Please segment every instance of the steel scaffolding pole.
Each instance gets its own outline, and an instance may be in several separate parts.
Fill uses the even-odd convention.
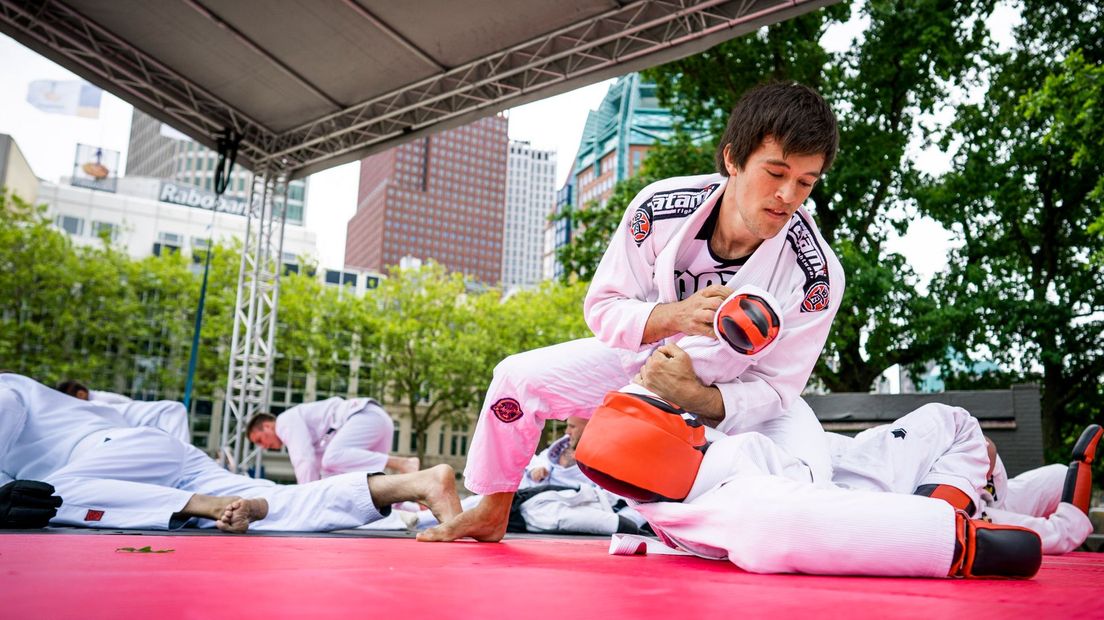
[[[275,339],[285,217],[287,174],[268,169],[254,175],[244,244],[240,264],[220,446],[218,457],[220,462],[232,471],[260,476],[262,451],[250,443],[245,435],[247,421],[256,413],[267,411],[271,398],[272,373],[275,357]]]

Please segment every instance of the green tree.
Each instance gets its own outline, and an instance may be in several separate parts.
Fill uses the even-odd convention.
[[[181,352],[186,357],[192,301],[190,294],[194,278],[182,256],[153,257],[136,262],[104,238],[99,244],[76,246],[44,217],[44,207],[31,207],[16,196],[0,198],[0,210],[6,214],[0,223],[0,280],[8,293],[0,304],[0,359],[7,366],[51,384],[65,377],[145,397],[178,397],[183,387]]]
[[[71,361],[65,353],[64,344],[86,327],[79,308],[71,303],[79,285],[78,277],[79,261],[67,237],[52,227],[45,217],[43,208],[34,208],[17,196],[0,193],[0,266],[0,289],[5,292],[0,298],[0,366],[31,376],[50,379],[72,371]],[[99,359],[88,359],[85,363],[94,366],[104,363]]]
[[[1073,152],[1068,164],[1075,168],[1083,168],[1104,149],[1104,68],[1099,61],[1091,63],[1080,49],[1075,49],[1062,63],[1058,71],[1046,77],[1042,87],[1023,96],[1024,115],[1033,119],[1041,119],[1048,124],[1044,141],[1049,144],[1061,144]],[[1104,205],[1104,176],[1100,176],[1089,195],[1090,200]],[[1089,231],[1104,235],[1104,209],[1101,209],[1098,217]],[[1097,253],[1096,260],[1104,262],[1104,255]]]
[[[490,369],[480,347],[481,338],[494,336],[494,332],[485,335],[477,332],[473,302],[469,297],[464,279],[460,274],[447,274],[442,266],[432,262],[416,270],[393,269],[372,296],[376,306],[373,321],[378,344],[371,363],[384,400],[402,407],[402,412],[410,421],[417,454],[420,458],[425,456],[428,429],[435,423],[467,423],[472,409],[477,405],[488,380]]]
[[[1023,1],[1024,22],[1015,30],[1015,45],[1009,52],[988,55],[987,92],[976,102],[959,105],[955,122],[942,142],[954,152],[954,171],[932,182],[920,207],[954,233],[960,246],[951,252],[949,270],[934,281],[931,288],[945,315],[939,329],[946,334],[951,356],[992,359],[1021,376],[1041,381],[1044,441],[1054,454],[1087,421],[1101,415],[1100,387],[1104,366],[1100,335],[1104,327],[1104,275],[1090,257],[1103,251],[1104,241],[1088,230],[1101,213],[1101,187],[1104,165],[1097,155],[1101,141],[1100,85],[1104,46],[1098,32],[1104,13],[1098,3]],[[967,370],[955,379],[966,386],[976,378]]]

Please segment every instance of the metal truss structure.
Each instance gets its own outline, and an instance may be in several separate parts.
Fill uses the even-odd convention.
[[[121,95],[214,149],[214,136],[228,127],[242,135],[240,162],[254,169],[280,169],[296,178],[383,150],[428,131],[471,120],[578,85],[681,57],[727,39],[837,1],[833,0],[635,0],[576,23],[456,67],[444,67],[389,28],[358,3],[347,2],[367,22],[382,28],[436,72],[429,77],[326,115],[278,134],[98,25],[60,1],[0,0],[0,30],[65,65],[77,68],[91,80]],[[216,19],[197,2],[188,2],[206,16]]]
[[[259,471],[260,453],[247,444],[243,426],[253,414],[267,407],[271,389],[286,181],[370,155],[432,131],[458,125],[521,104],[621,74],[681,58],[731,38],[838,1],[834,0],[621,0],[604,11],[455,67],[444,66],[374,14],[359,0],[341,0],[357,17],[411,54],[431,72],[429,76],[344,108],[303,76],[207,8],[201,0],[180,0],[219,30],[229,32],[248,49],[331,103],[329,112],[299,126],[278,133],[80,12],[81,0],[0,0],[0,31],[215,150],[217,135],[228,129],[241,136],[238,162],[257,172],[239,278],[219,456],[234,469]],[[140,11],[140,5],[128,4],[114,13],[127,20],[126,10]]]
[[[274,362],[280,274],[285,218],[287,179],[285,175],[268,170],[254,176],[245,241],[241,256],[220,441],[219,460],[226,468],[260,477],[263,452],[249,442],[245,432],[248,421],[254,414],[266,411],[271,397],[271,378]]]

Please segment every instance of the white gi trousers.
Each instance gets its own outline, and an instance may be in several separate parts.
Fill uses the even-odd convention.
[[[227,472],[199,450],[183,443],[159,430],[150,428],[120,428],[94,433],[77,446],[67,464],[45,478],[64,500],[52,524],[125,529],[129,528],[163,530],[182,526],[184,521],[173,520],[172,515],[181,511],[194,493],[266,498],[269,506],[268,517],[249,526],[254,530],[297,531],[322,531],[355,527],[383,517],[373,504],[364,473],[352,473],[304,485],[280,485]]]
[[[1079,547],[1094,530],[1089,517],[1074,505],[1060,502],[1068,467],[1060,464],[1053,464],[1024,472],[1008,481],[1007,489],[995,502],[984,507],[984,512],[994,523],[1027,527],[1041,536],[1044,554],[1063,554]]]
[[[807,467],[756,432],[726,437],[710,445],[687,501],[639,504],[635,507],[666,542],[702,557],[728,560],[746,571],[761,573],[789,573],[945,577],[949,571],[955,548],[955,512],[947,502],[920,496],[846,489],[808,482]]]
[[[393,420],[381,407],[369,403],[363,410],[350,416],[340,428],[336,430],[332,438],[326,446],[320,464],[320,471],[323,478],[346,472],[383,472],[386,466],[393,439]]]
[[[465,469],[465,486],[474,493],[482,495],[516,491],[527,465],[536,449],[545,420],[575,416],[589,418],[608,392],[628,386],[646,358],[638,353],[629,354],[609,347],[595,338],[585,338],[512,355],[497,365],[480,414]],[[767,435],[782,448],[808,464],[814,476],[827,481],[831,468],[823,431],[805,402],[797,399],[790,412],[747,430]]]
[[[146,426],[160,429],[186,444],[190,444],[192,440],[187,411],[179,401],[130,401],[122,403],[112,403],[123,415],[127,422],[133,426]]]
[[[609,535],[616,533],[622,516],[638,526],[643,526],[646,520],[633,509],[627,506],[617,513],[612,506],[620,499],[590,483],[573,490],[549,491],[539,493],[520,505],[519,509],[528,531],[537,533],[546,532],[560,533],[569,532]]]
[[[832,433],[828,434],[833,470],[833,484],[849,489],[911,494],[921,485],[946,484],[962,490],[979,509],[989,469],[987,445],[977,420],[962,408],[933,403],[925,405],[891,423],[866,430],[852,438]]]

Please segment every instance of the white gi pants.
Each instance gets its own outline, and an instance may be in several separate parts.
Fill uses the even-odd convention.
[[[351,415],[336,432],[325,448],[320,465],[321,474],[323,478],[346,472],[383,472],[386,466],[393,439],[393,420],[381,407],[370,403],[361,412]]]
[[[121,428],[94,434],[77,446],[68,464],[46,478],[64,500],[52,524],[125,529],[129,528],[162,530],[183,525],[183,521],[173,521],[172,516],[182,510],[194,493],[266,498],[269,506],[268,517],[249,526],[255,530],[298,531],[322,531],[355,527],[383,517],[373,504],[364,473],[352,473],[304,485],[280,485],[227,472],[199,450],[153,428]]]
[[[608,392],[620,389],[629,384],[644,362],[626,362],[628,358],[643,358],[638,354],[629,355],[609,347],[595,338],[585,338],[512,355],[497,365],[480,414],[465,469],[465,486],[477,495],[516,491],[526,467],[536,449],[545,420],[575,416],[589,418]],[[795,401],[794,415],[772,420],[749,430],[766,434],[782,448],[810,464],[815,475],[827,480],[831,470],[823,433],[804,401]]]
[[[1093,531],[1091,520],[1077,507],[1060,501],[1068,467],[1060,464],[1053,464],[1025,472],[1009,480],[1006,493],[995,506],[984,507],[984,513],[995,523],[1030,528],[1041,536],[1044,554],[1063,554],[1079,547]]]
[[[146,426],[160,429],[186,444],[190,444],[192,440],[187,411],[182,403],[174,401],[128,401],[115,406],[121,410],[127,422],[134,426]]]
[[[944,501],[920,496],[850,490],[808,483],[806,467],[759,433],[747,433],[724,438],[710,446],[687,501],[648,503],[635,506],[664,540],[704,558],[727,559],[744,570],[760,573],[789,573],[945,577],[949,571],[955,548],[955,511]]]
[[[607,535],[617,532],[619,519],[604,492],[593,486],[588,485],[575,490],[547,491],[537,494],[520,505],[519,510],[525,522],[527,530],[531,532],[574,532]]]
[[[948,484],[964,492],[977,508],[981,508],[981,493],[985,486],[989,467],[989,461],[986,443],[978,422],[965,409],[939,404],[927,404],[889,424],[869,429],[851,438],[829,433],[833,470],[833,482],[838,486],[850,489],[911,494],[920,486],[930,484]]]

